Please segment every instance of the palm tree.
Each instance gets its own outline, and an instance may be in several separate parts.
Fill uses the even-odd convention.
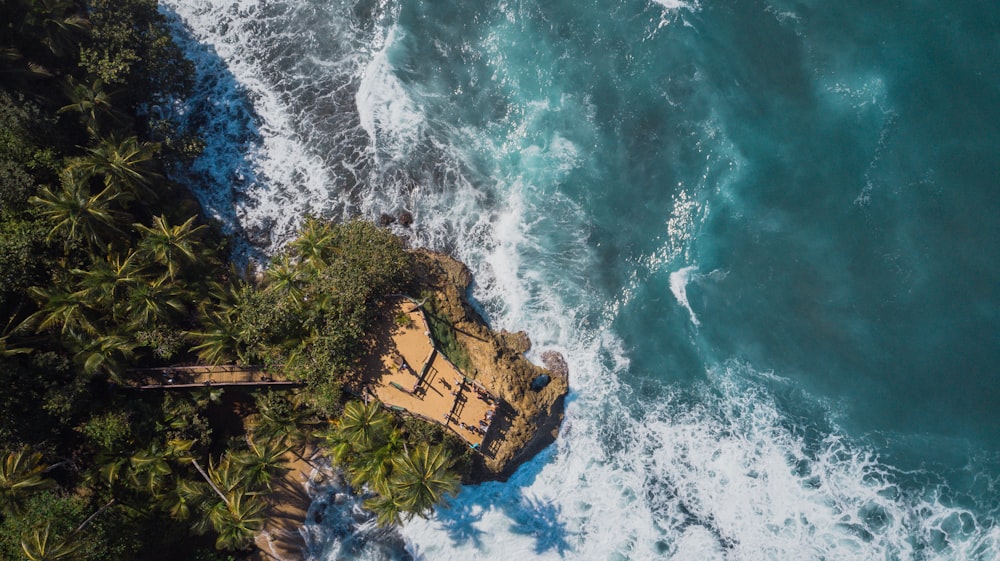
[[[432,447],[425,443],[420,443],[413,452],[398,455],[394,462],[391,489],[406,512],[423,517],[437,504],[443,501],[446,495],[457,493],[460,486],[459,476],[450,470],[454,460],[443,446],[437,445]]]
[[[217,503],[209,512],[209,518],[218,535],[215,545],[217,549],[228,550],[242,549],[251,544],[254,538],[261,530],[266,520],[265,512],[267,508],[265,501],[257,494],[235,491],[228,493],[225,501]]]
[[[329,457],[334,464],[339,465],[344,465],[353,459],[354,453],[354,446],[340,431],[338,426],[333,425],[317,431],[314,436],[322,440],[324,444],[321,448],[324,454]]]
[[[163,487],[167,480],[167,476],[174,473],[169,461],[173,459],[172,451],[169,447],[163,447],[154,442],[148,449],[142,450],[131,456],[130,460],[132,481],[155,497],[161,496]]]
[[[82,544],[78,542],[72,542],[73,538],[102,513],[116,503],[116,499],[111,499],[92,514],[61,540],[52,540],[50,534],[50,523],[46,523],[45,527],[37,526],[32,530],[27,539],[22,538],[21,543],[22,550],[29,561],[54,561],[72,555]]]
[[[271,488],[271,480],[277,473],[287,471],[288,460],[284,454],[291,449],[274,441],[266,441],[259,443],[254,440],[251,435],[247,435],[246,440],[250,449],[232,456],[232,460],[242,471],[245,482],[250,488],[266,487],[269,491]]]
[[[61,334],[65,335],[73,331],[80,331],[91,334],[97,333],[97,329],[89,317],[91,312],[90,301],[85,294],[78,292],[67,292],[59,288],[48,289],[39,287],[31,287],[28,292],[40,303],[40,309],[25,320],[22,325],[33,327],[38,333],[59,326]]]
[[[301,400],[294,397],[290,399],[280,398],[276,405],[264,398],[274,394],[262,394],[256,401],[258,414],[250,419],[252,432],[255,438],[267,441],[273,441],[290,447],[294,450],[304,448],[308,441],[308,435],[303,427],[314,414]]]
[[[395,460],[404,450],[404,441],[400,430],[392,429],[386,437],[368,450],[358,454],[350,464],[351,484],[356,488],[360,488],[367,484],[377,492],[383,495],[389,494],[390,484]]]
[[[376,514],[376,518],[377,524],[381,527],[400,524],[405,510],[403,506],[397,498],[391,494],[381,494],[369,499],[365,500],[363,504],[369,510]]]
[[[112,103],[113,94],[106,93],[103,88],[103,81],[98,79],[89,85],[77,82],[71,75],[64,87],[64,92],[70,103],[60,108],[56,113],[76,112],[80,114],[81,120],[90,135],[96,139],[99,135],[100,129],[98,115],[107,115],[115,121],[121,122],[121,116]]]
[[[286,295],[297,304],[301,304],[303,296],[302,286],[305,281],[305,276],[299,264],[293,262],[287,254],[282,254],[276,261],[272,262],[265,272],[265,276],[268,282],[267,290],[276,291]]]
[[[232,321],[213,312],[208,317],[209,327],[201,332],[187,332],[188,336],[200,343],[190,348],[196,353],[201,361],[213,364],[218,364],[236,358],[239,353],[240,332]]]
[[[180,298],[181,294],[176,286],[168,282],[165,276],[149,282],[136,284],[132,286],[124,306],[124,310],[133,326],[142,327],[155,323],[168,321],[173,315],[183,313],[185,309],[184,303]]]
[[[101,373],[105,374],[112,380],[118,383],[122,381],[122,370],[121,361],[132,357],[136,348],[141,345],[131,337],[118,333],[91,335],[82,334],[71,330],[65,333],[67,346],[74,352],[74,360],[83,367],[84,372],[91,375]]]
[[[80,547],[79,543],[74,544],[70,543],[68,538],[63,540],[54,540],[50,534],[50,523],[46,523],[44,527],[36,527],[28,534],[27,538],[21,538],[21,548],[28,561],[55,561],[72,555]]]
[[[91,26],[89,21],[83,16],[76,14],[76,4],[70,0],[33,0],[26,3],[27,9],[18,32],[23,36],[34,38],[51,53],[56,56],[63,56],[68,49],[74,48],[77,44],[80,36],[89,32]]]
[[[212,482],[227,496],[234,491],[240,489],[247,487],[248,477],[248,472],[244,469],[243,465],[235,460],[232,453],[228,453],[221,457],[217,464],[210,461],[208,473]]]
[[[130,457],[124,455],[119,451],[103,451],[97,454],[95,461],[98,467],[97,474],[105,483],[112,486],[122,480],[123,475],[127,474],[130,463]]]
[[[374,400],[369,403],[358,401],[351,401],[346,404],[338,426],[338,432],[358,450],[366,450],[371,448],[374,443],[380,441],[392,426],[392,417],[382,409],[380,402]]]
[[[20,354],[29,354],[33,349],[26,347],[19,347],[10,345],[8,342],[9,335],[0,336],[0,358],[5,358]]]
[[[312,217],[307,217],[298,238],[292,241],[289,246],[294,249],[301,258],[315,270],[320,269],[325,263],[325,256],[332,238],[332,233],[329,224]]]
[[[186,520],[205,501],[208,490],[204,483],[178,478],[174,488],[164,494],[160,504],[169,513],[172,518],[179,520]]]
[[[122,139],[112,136],[98,142],[97,146],[86,150],[87,154],[71,163],[71,168],[80,172],[89,177],[102,176],[106,186],[121,194],[127,193],[136,198],[156,199],[157,194],[151,188],[152,182],[160,177],[154,170],[159,144],[139,141],[135,136]]]
[[[96,261],[89,270],[74,269],[70,271],[80,279],[79,284],[81,288],[76,294],[95,307],[107,311],[113,310],[116,304],[121,302],[127,289],[144,281],[138,266],[138,260],[135,253],[130,251],[124,258],[119,254],[108,255],[104,261]]]
[[[148,227],[137,223],[132,226],[144,236],[139,244],[140,252],[157,262],[167,267],[169,278],[173,280],[182,266],[196,261],[196,253],[200,243],[198,239],[206,226],[202,225],[194,227],[195,215],[179,226],[171,226],[164,216],[153,217],[153,227]]]
[[[42,454],[35,452],[29,452],[27,448],[22,448],[18,450],[6,452],[0,465],[0,512],[7,514],[20,512],[25,498],[30,493],[52,487],[54,482],[41,476],[49,469],[42,461]]]
[[[46,186],[39,187],[38,195],[28,198],[30,202],[40,207],[41,213],[55,223],[48,235],[49,240],[62,235],[65,239],[64,245],[68,248],[71,242],[81,240],[89,243],[91,247],[103,247],[109,234],[122,233],[116,226],[116,221],[123,215],[111,206],[118,194],[111,188],[106,188],[96,195],[91,193],[88,178],[78,170],[66,169],[61,174],[62,189],[54,191]]]

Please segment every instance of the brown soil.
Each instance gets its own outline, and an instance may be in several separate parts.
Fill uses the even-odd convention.
[[[320,471],[311,462],[318,457],[318,450],[311,446],[300,454],[295,452],[286,453],[289,470],[283,478],[273,484],[273,489],[268,498],[269,507],[266,524],[256,539],[257,553],[249,558],[253,561],[300,561],[305,558],[304,543],[301,533],[312,498],[309,490],[310,484]]]

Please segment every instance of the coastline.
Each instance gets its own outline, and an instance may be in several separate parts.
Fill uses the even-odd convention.
[[[263,528],[255,539],[255,551],[247,557],[252,561],[301,561],[306,559],[305,543],[302,531],[313,497],[313,486],[322,479],[321,467],[316,464],[315,460],[320,457],[319,447],[310,442],[301,453],[293,450],[286,452],[284,457],[288,459],[288,471],[272,485],[272,489],[267,498],[268,508]]]
[[[418,281],[421,287],[432,292],[436,308],[433,312],[435,319],[448,325],[460,347],[467,352],[469,365],[466,375],[502,401],[506,415],[500,416],[496,432],[499,446],[477,455],[471,470],[462,481],[467,484],[495,480],[504,481],[523,463],[556,440],[562,422],[564,401],[569,389],[566,362],[558,351],[550,349],[540,353],[544,366],[535,365],[524,356],[533,345],[525,332],[493,331],[467,300],[473,276],[465,264],[446,254],[417,249],[413,253]]]
[[[504,418],[496,448],[489,452],[477,454],[472,466],[463,476],[464,485],[493,480],[505,480],[521,465],[554,441],[558,434],[563,416],[563,402],[568,392],[568,374],[563,356],[550,349],[542,353],[544,366],[535,365],[523,357],[532,344],[524,332],[493,331],[471,306],[466,297],[472,276],[463,263],[445,254],[419,250],[412,252],[420,288],[432,292],[436,308],[433,313],[438,321],[444,321],[454,330],[456,338],[469,355],[470,367],[464,374],[503,400],[509,414]],[[264,527],[255,540],[255,551],[247,557],[254,561],[303,561],[308,558],[303,530],[313,498],[313,486],[322,479],[322,468],[313,461],[321,456],[317,443],[311,441],[300,455],[292,451],[286,452],[288,471],[272,485]],[[386,345],[375,344],[367,358],[365,369],[384,368],[384,361],[391,360]],[[391,336],[388,324],[379,330],[381,340]],[[539,377],[548,377],[543,388],[532,387]]]

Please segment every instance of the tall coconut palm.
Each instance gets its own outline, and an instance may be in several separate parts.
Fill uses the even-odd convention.
[[[258,442],[253,439],[252,435],[248,435],[246,439],[249,449],[232,455],[232,461],[236,463],[242,472],[245,483],[251,488],[257,489],[265,487],[270,490],[273,477],[289,469],[287,466],[288,460],[284,455],[291,449],[274,441],[266,441]]]
[[[190,518],[206,500],[209,492],[206,484],[178,477],[174,487],[164,494],[159,505],[168,512],[172,518],[179,520],[185,520]]]
[[[102,481],[107,484],[113,486],[124,480],[129,471],[130,461],[130,457],[116,450],[117,451],[103,451],[98,453],[95,459],[97,470],[96,476]],[[93,480],[93,474],[89,477]]]
[[[71,168],[90,177],[96,176],[103,177],[105,185],[121,194],[142,199],[156,199],[157,195],[152,188],[153,182],[161,177],[155,170],[156,162],[155,156],[159,150],[159,144],[139,141],[135,136],[122,139],[112,136],[99,141],[95,147],[87,149],[84,156],[71,162]]]
[[[390,477],[397,457],[404,452],[404,442],[402,434],[399,430],[394,429],[389,431],[385,438],[377,442],[370,448],[357,454],[350,463],[351,483],[356,489],[368,485],[377,492],[383,495],[389,494],[391,485]]]
[[[255,537],[261,530],[266,520],[265,514],[267,507],[266,502],[258,495],[234,490],[227,495],[227,500],[216,504],[209,512],[209,518],[218,536],[215,544],[217,549],[226,550],[233,550],[244,549],[252,543]]]
[[[113,94],[109,94],[103,90],[103,81],[98,79],[89,84],[79,83],[71,76],[67,80],[63,90],[70,103],[60,108],[57,113],[75,112],[80,114],[80,120],[92,137],[98,137],[100,133],[100,116],[105,116],[116,122],[121,122],[121,115],[115,108],[112,101]]]
[[[391,494],[381,494],[364,501],[364,507],[376,514],[377,524],[381,527],[400,524],[406,511],[397,497]]]
[[[142,450],[131,456],[130,461],[131,468],[130,475],[133,482],[154,497],[161,496],[168,478],[173,472],[170,461],[171,457],[168,451],[155,442],[149,448]]]
[[[381,404],[377,401],[366,403],[354,400],[347,403],[339,421],[338,432],[358,450],[367,450],[376,442],[381,440],[390,429],[392,425],[392,417],[382,409]]]
[[[20,512],[24,500],[30,493],[50,488],[54,485],[51,480],[43,478],[43,474],[49,468],[42,462],[42,454],[35,452],[30,452],[26,447],[17,450],[4,452],[0,465],[0,512],[7,514]]]
[[[50,533],[50,523],[36,527],[21,539],[21,547],[27,561],[55,561],[72,556],[81,544],[71,542],[67,539],[57,539]]]
[[[243,489],[247,487],[248,474],[241,463],[237,462],[231,453],[227,453],[221,457],[217,464],[210,461],[208,473],[211,480],[223,494],[228,495],[236,490]]]
[[[267,289],[288,296],[295,304],[301,304],[303,296],[303,287],[306,277],[300,265],[292,261],[288,255],[283,254],[273,262],[264,273],[267,280]]]
[[[71,330],[64,333],[66,345],[74,352],[74,359],[77,364],[81,365],[85,373],[92,375],[99,374],[104,374],[117,383],[122,383],[124,369],[121,362],[131,358],[139,344],[130,336],[118,332],[90,335]]]
[[[5,358],[20,354],[29,354],[33,349],[29,347],[19,347],[14,345],[9,342],[9,335],[0,336],[0,357]]]
[[[354,453],[354,446],[340,431],[338,426],[332,425],[315,432],[313,436],[323,441],[322,451],[335,465],[344,465],[353,459]]]
[[[104,261],[96,261],[89,270],[73,269],[71,272],[78,277],[80,289],[76,294],[95,308],[107,311],[113,310],[116,305],[124,299],[127,289],[144,281],[135,252],[130,252],[125,256],[114,254],[108,255]]]
[[[64,335],[74,331],[92,334],[98,332],[91,317],[93,313],[88,296],[79,292],[68,292],[59,288],[50,289],[39,287],[32,287],[28,291],[34,299],[40,303],[40,309],[25,320],[22,325],[33,328],[38,332],[59,328]]]
[[[329,224],[312,217],[307,217],[305,222],[301,229],[299,237],[292,241],[289,246],[296,251],[300,258],[314,270],[318,270],[325,265],[326,255],[329,251],[329,246],[332,239],[332,233]]]
[[[55,222],[48,235],[49,240],[62,235],[67,247],[73,242],[80,240],[87,242],[92,247],[103,247],[113,234],[122,235],[116,225],[117,221],[123,217],[122,213],[114,209],[114,201],[117,195],[115,189],[107,188],[96,194],[92,194],[87,177],[78,170],[68,169],[61,173],[61,188],[54,190],[46,186],[39,187],[38,196],[32,196],[28,201],[39,207],[42,215]]]
[[[187,332],[188,337],[199,343],[190,349],[196,353],[201,361],[212,364],[216,364],[235,359],[239,353],[240,332],[232,321],[216,313],[211,313],[207,318],[209,323],[206,329],[196,332]]]
[[[71,0],[33,0],[23,3],[27,9],[21,22],[19,33],[23,36],[30,37],[37,41],[55,56],[62,56],[66,54],[78,44],[80,37],[88,33],[91,27],[90,21],[78,13],[76,3]]]
[[[190,218],[182,224],[177,226],[171,226],[165,216],[158,216],[153,218],[153,227],[148,227],[137,223],[132,226],[143,236],[139,246],[139,252],[167,268],[169,278],[173,280],[184,265],[195,262],[197,258],[197,251],[200,244],[199,239],[206,226],[194,226],[195,216]]]
[[[133,327],[142,328],[158,322],[165,322],[176,315],[184,312],[185,306],[181,298],[181,293],[177,286],[169,282],[164,276],[149,282],[134,284],[129,291],[127,299],[124,303],[124,313]]]
[[[457,493],[460,485],[459,476],[450,470],[454,460],[443,446],[437,445],[433,447],[421,442],[412,452],[398,455],[394,462],[391,486],[393,494],[408,513],[426,517],[436,504],[441,503],[447,495]]]

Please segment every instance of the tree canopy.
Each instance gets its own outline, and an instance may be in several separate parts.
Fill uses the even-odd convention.
[[[186,186],[172,181],[168,172],[187,161],[174,146],[199,144],[170,136],[170,127],[151,121],[151,107],[183,97],[192,67],[175,44],[155,0],[0,0],[0,335],[0,554],[0,558],[101,560],[188,558],[214,559],[211,549],[233,551],[248,548],[264,522],[265,495],[286,468],[288,454],[299,454],[317,426],[339,426],[341,433],[330,441],[356,486],[378,495],[369,502],[384,523],[426,514],[457,487],[451,461],[457,448],[442,435],[411,430],[376,405],[343,400],[342,384],[355,370],[388,295],[406,290],[411,284],[411,258],[399,238],[367,221],[332,222],[308,216],[299,234],[258,278],[230,265],[227,241],[201,212]],[[138,369],[181,363],[265,365],[306,383],[303,391],[222,394],[220,390],[136,396],[123,390]],[[232,423],[236,409],[245,417]]]

